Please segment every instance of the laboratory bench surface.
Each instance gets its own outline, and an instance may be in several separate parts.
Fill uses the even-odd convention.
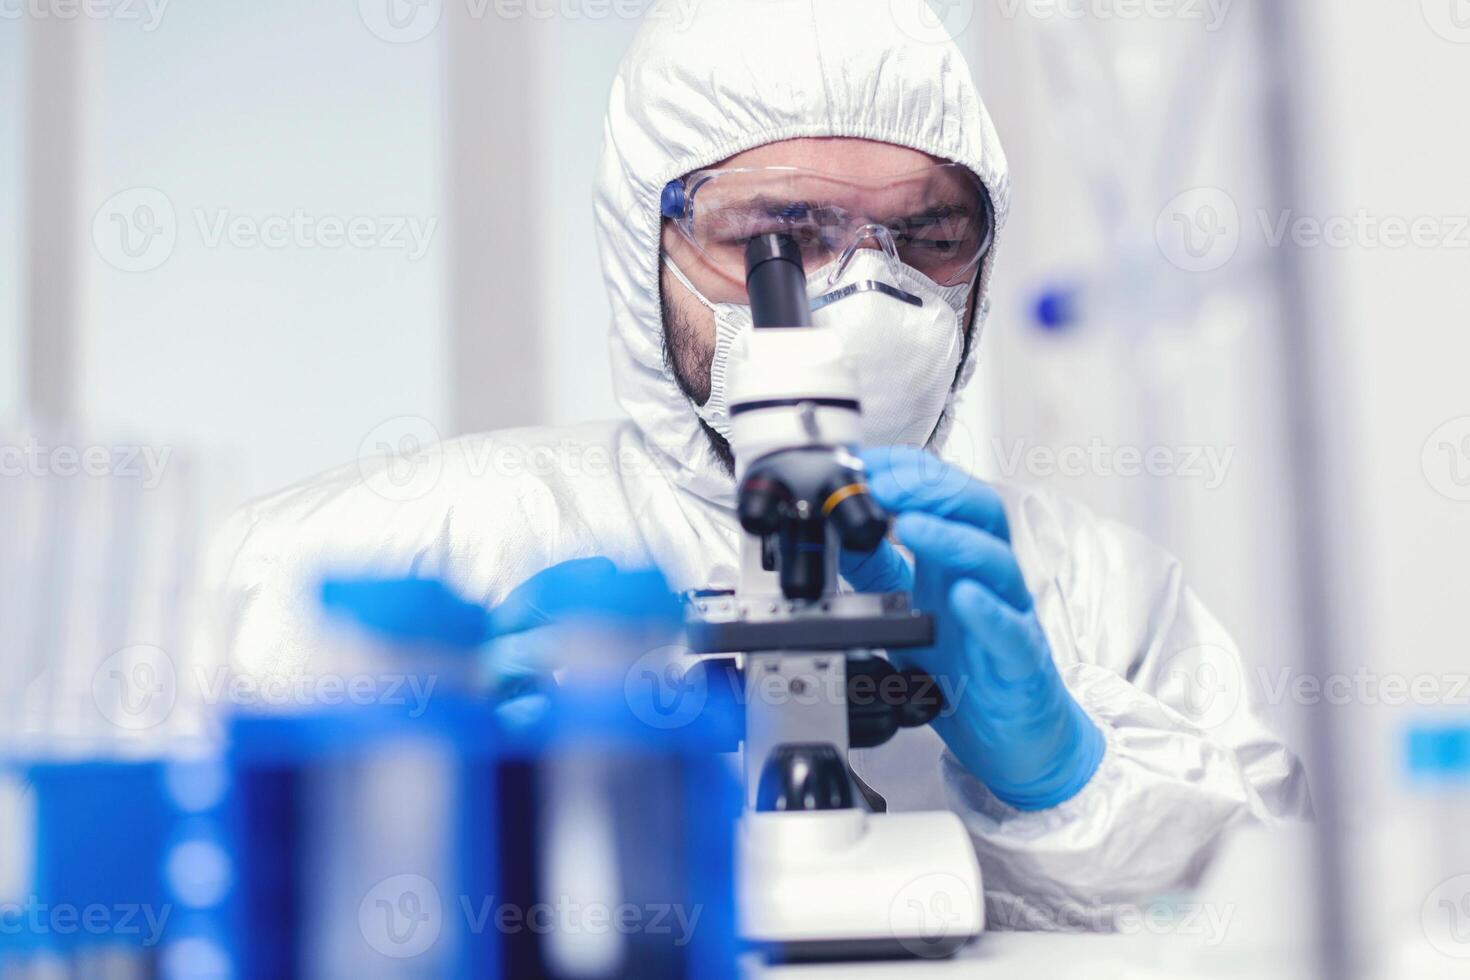
[[[742,961],[742,980],[897,980],[901,978],[1018,978],[1022,980],[1177,980],[1181,977],[1198,977],[1209,980],[1271,980],[1304,977],[1302,972],[1284,969],[1282,964],[1248,963],[1228,951],[1217,957],[1196,945],[1169,938],[1104,934],[996,932],[984,934],[950,958],[769,965],[752,956]]]

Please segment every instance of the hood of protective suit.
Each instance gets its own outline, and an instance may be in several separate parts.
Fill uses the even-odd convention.
[[[671,480],[717,505],[733,505],[733,482],[716,460],[689,401],[666,363],[660,301],[660,193],[668,181],[758,145],[800,137],[856,137],[900,145],[967,166],[982,179],[993,201],[997,232],[1004,223],[1009,197],[1006,163],[997,136],[958,47],[950,39],[937,43],[905,35],[890,0],[662,0],[651,7],[612,84],[595,193],[596,228],[612,311],[611,357],[616,394]],[[976,344],[972,341],[950,392],[944,420],[931,445],[943,445],[955,398],[973,375]],[[995,244],[983,262],[978,305],[984,303]]]

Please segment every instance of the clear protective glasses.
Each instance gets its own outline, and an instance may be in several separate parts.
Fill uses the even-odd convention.
[[[808,275],[831,264],[828,283],[836,282],[855,253],[862,248],[882,249],[891,264],[902,263],[924,274],[942,287],[969,282],[993,239],[993,208],[980,178],[961,164],[938,163],[896,176],[847,176],[794,167],[766,167],[698,171],[668,183],[662,191],[661,212],[698,253],[706,269],[719,278],[719,288],[708,293],[716,301],[745,302],[744,247],[755,236],[775,232],[789,234],[800,248]],[[673,254],[676,264],[688,274],[688,259]]]

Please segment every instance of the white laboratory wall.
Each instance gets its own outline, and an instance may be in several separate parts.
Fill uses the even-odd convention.
[[[1328,324],[1343,338],[1337,363],[1359,381],[1356,402],[1339,406],[1346,435],[1332,484],[1356,500],[1357,524],[1339,529],[1352,550],[1353,645],[1344,651],[1344,668],[1424,684],[1430,696],[1395,705],[1381,695],[1346,711],[1347,800],[1359,830],[1353,849],[1364,856],[1369,887],[1361,892],[1360,923],[1371,936],[1381,934],[1384,920],[1416,937],[1435,926],[1426,916],[1444,914],[1428,900],[1437,884],[1470,872],[1464,848],[1452,853],[1464,830],[1463,819],[1439,829],[1426,824],[1404,791],[1402,732],[1412,718],[1470,715],[1470,693],[1462,689],[1470,670],[1470,647],[1465,630],[1470,546],[1470,343],[1470,192],[1470,129],[1458,123],[1453,105],[1470,86],[1470,23],[1464,5],[1447,0],[1344,6],[1315,0],[1308,4],[1313,42],[1316,167],[1324,179],[1314,213],[1348,219],[1355,227],[1346,244],[1311,249]],[[1419,244],[1394,237],[1394,223],[1418,222],[1424,232]]]
[[[166,260],[141,272],[120,270],[115,255],[89,252],[89,308],[84,342],[85,414],[95,425],[216,450],[231,468],[232,498],[258,494],[354,457],[375,427],[388,420],[421,418],[451,435],[454,397],[445,367],[453,341],[445,312],[447,224],[455,212],[445,181],[447,17],[425,32],[394,33],[372,19],[373,4],[311,7],[268,1],[245,8],[224,4],[171,6],[155,32],[115,23],[100,25],[97,163],[88,211],[131,209],[161,191],[174,217],[178,239]],[[511,98],[531,101],[537,140],[517,149],[538,159],[540,179],[525,192],[536,203],[537,324],[486,324],[486,328],[540,331],[545,423],[566,423],[618,415],[607,365],[608,308],[593,234],[591,196],[608,85],[638,21],[609,13],[605,16],[557,17],[514,25],[536,47],[535,73],[518,92],[483,92],[490,116]],[[300,213],[312,218],[417,219],[432,231],[422,256],[393,248],[327,248],[309,240],[278,248],[213,242],[214,223],[227,216],[251,222]]]
[[[1187,53],[1186,25],[1134,24],[1165,43],[1148,58],[1114,45],[1115,66],[1136,88],[1131,97],[1109,102],[1088,85],[1059,101],[1056,63],[1042,60],[1040,31],[1070,30],[1069,60],[1084,64],[1127,25],[1094,21],[1061,25],[976,7],[980,78],[1012,162],[1016,206],[1001,248],[984,381],[991,421],[975,452],[994,474],[1004,467],[985,447],[1025,442],[1055,449],[1080,443],[1194,445],[1234,453],[1227,479],[1216,488],[1190,478],[1149,481],[1022,472],[1143,529],[1181,555],[1192,584],[1237,636],[1257,679],[1292,682],[1266,706],[1275,722],[1297,735],[1308,709],[1330,714],[1339,738],[1354,930],[1381,975],[1424,975],[1396,960],[1400,944],[1422,950],[1437,885],[1470,872],[1449,855],[1464,821],[1434,827],[1404,778],[1403,737],[1413,720],[1470,713],[1470,652],[1463,629],[1470,548],[1470,337],[1465,328],[1470,311],[1470,129],[1448,122],[1470,80],[1470,24],[1451,0],[1348,6],[1315,0],[1299,10],[1306,47],[1295,59],[1306,115],[1301,147],[1304,191],[1295,199],[1275,200],[1265,162],[1272,151],[1259,110],[1265,77],[1250,7],[1237,4],[1210,43],[1225,46],[1215,63],[1200,49]],[[1313,308],[1330,338],[1321,363],[1327,500],[1312,502],[1331,514],[1329,591],[1338,625],[1331,674],[1307,682],[1350,685],[1329,696],[1294,686],[1301,678],[1287,542],[1294,528],[1285,505],[1287,464],[1276,331],[1297,327],[1278,320],[1271,274],[1283,252],[1269,241],[1282,220],[1304,243]],[[1097,233],[1097,202],[1117,207],[1151,247],[1155,222],[1178,193],[1206,194],[1221,189],[1235,208],[1235,256],[1209,275],[1210,303],[1141,344],[1129,335],[1127,309],[1107,308],[1096,327],[1057,337],[1035,329],[1028,308],[1042,286],[1106,268],[1115,244]],[[1187,131],[1201,142],[1173,180],[1157,180],[1136,213],[1085,169],[1087,155],[1126,146],[1126,166],[1154,168],[1157,133],[1146,121],[1148,107],[1213,74],[1214,91],[1186,105]],[[1142,410],[1136,395],[1147,383],[1159,384],[1154,410]],[[1401,240],[1417,222],[1426,240]],[[1318,242],[1323,227],[1346,237]],[[1431,956],[1435,971],[1452,964]]]
[[[1124,20],[1067,16],[1060,5],[980,5],[967,32],[977,53],[977,74],[1011,162],[1013,198],[1011,218],[998,244],[993,313],[983,349],[982,407],[989,419],[974,447],[976,465],[994,478],[1049,487],[1139,530],[1181,558],[1188,581],[1236,638],[1252,670],[1278,671],[1296,660],[1284,504],[1286,462],[1275,363],[1278,325],[1268,250],[1243,235],[1236,253],[1198,269],[1160,245],[1156,232],[1181,193],[1187,202],[1222,193],[1244,214],[1269,205],[1255,25],[1243,4],[1223,23],[1189,17]],[[1056,286],[1076,287],[1087,315],[1064,331],[1043,330],[1033,313],[1039,296]],[[1297,727],[1291,705],[1268,706],[1280,728]],[[1152,452],[1161,475],[1151,476],[1141,463]]]
[[[540,282],[547,337],[548,421],[560,424],[622,415],[612,394],[607,341],[610,313],[593,231],[592,187],[599,155],[608,90],[624,51],[638,27],[638,20],[609,15],[601,17],[572,17],[549,20],[538,26],[539,64],[536,92],[542,108],[546,181],[536,189],[540,207],[554,232],[544,237]]]
[[[153,30],[136,21],[106,20],[96,24],[93,165],[83,213],[97,216],[85,271],[86,311],[81,340],[82,418],[96,428],[204,448],[230,466],[233,498],[266,491],[353,457],[375,425],[398,416],[445,418],[443,283],[441,36],[413,44],[390,43],[369,30],[355,3],[171,3]],[[356,244],[344,240],[341,223],[361,221]],[[164,234],[145,237],[150,219]]]
[[[24,168],[24,99],[13,97],[0,98],[0,418],[18,412],[22,395],[22,339],[21,324],[23,293],[22,239]],[[24,24],[16,20],[2,20],[0,24],[0,92],[19,93],[24,90],[26,73]]]

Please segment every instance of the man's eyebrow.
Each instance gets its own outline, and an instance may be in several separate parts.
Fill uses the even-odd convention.
[[[741,224],[759,221],[780,223],[795,229],[809,226],[812,221],[818,224],[830,219],[835,210],[829,205],[813,206],[809,201],[794,201],[787,198],[760,197],[737,204],[733,204],[695,215],[695,223],[707,233],[719,234],[723,228],[737,234],[747,230]]]
[[[912,211],[902,215],[890,215],[878,220],[884,223],[930,219],[938,219],[942,217],[962,217],[970,215],[975,210],[966,202],[955,202],[934,204],[921,211]]]
[[[717,206],[704,212],[704,221],[726,221],[751,216],[767,217],[779,215],[787,209],[801,207],[804,213],[822,214],[834,210],[832,205],[813,204],[811,199],[803,200],[762,194],[749,199]],[[964,217],[977,210],[968,202],[957,200],[933,204],[919,211],[910,211],[900,215],[890,215],[877,220],[881,223],[935,219],[946,216]]]
[[[705,213],[710,216],[742,214],[752,212],[758,212],[764,215],[777,214],[788,208],[798,206],[808,209],[814,209],[808,201],[795,200],[783,197],[779,198],[767,195],[759,195],[753,198],[716,207]]]

